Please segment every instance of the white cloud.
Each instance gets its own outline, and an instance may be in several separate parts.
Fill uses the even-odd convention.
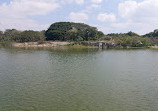
[[[91,0],[91,2],[96,3],[100,3],[104,0]]]
[[[84,22],[84,21],[89,19],[87,18],[89,18],[87,14],[82,12],[78,12],[74,13],[76,12],[71,12],[69,16],[70,20],[70,21],[75,22]]]
[[[53,0],[50,2],[47,1],[49,0],[15,0],[11,1],[9,4],[3,3],[0,7],[0,14],[4,16],[13,17],[21,17],[19,18],[31,15],[43,15],[48,13],[54,10],[59,7],[59,4],[56,3],[55,0]]]
[[[83,4],[84,2],[84,0],[76,0],[76,3],[79,4]]]
[[[82,12],[87,13],[94,13],[94,10],[102,8],[101,7],[101,5],[93,4],[86,6],[84,10],[80,11]]]
[[[115,15],[111,13],[112,14],[102,13],[98,15],[97,18],[99,21],[104,22],[112,22],[116,21],[116,19]]]
[[[143,34],[151,31],[158,28],[158,12],[157,14],[158,8],[158,0],[145,0],[141,2],[131,1],[126,1],[122,3],[119,4],[119,14],[122,18],[126,19],[126,22],[124,23],[118,23],[113,26],[119,26],[121,28],[132,29],[132,31],[134,31],[140,34]]]
[[[126,22],[124,23],[115,23],[111,24],[111,28],[112,32],[121,32],[125,33],[129,31],[133,31],[139,34],[144,34],[154,30],[153,28],[152,30],[153,26],[149,24],[139,23],[130,22]]]
[[[78,4],[82,4],[87,1],[89,2],[89,1],[93,3],[100,3],[104,0],[61,0],[61,3],[71,3],[76,2]]]
[[[46,25],[39,24],[33,20],[29,19],[0,19],[0,30],[4,30],[3,31],[6,29],[10,29],[25,30],[37,30],[38,31],[47,29],[49,26],[49,24],[44,24]]]
[[[84,3],[85,0],[62,0],[61,3],[67,4],[68,3],[69,4],[75,2],[80,5]]]
[[[97,8],[101,8],[101,6],[96,4],[92,4],[92,5],[86,7],[86,10],[91,10]]]
[[[119,12],[120,16],[124,18],[128,18],[132,15],[134,15],[132,14],[136,11],[137,7],[137,2],[135,1],[126,1],[124,2],[119,4]]]
[[[99,30],[106,33],[110,31],[110,28],[106,27],[101,27],[103,28],[99,28]]]
[[[33,29],[37,30],[45,27],[44,25],[41,25],[34,21],[30,19],[29,20],[30,16],[43,15],[49,14],[48,13],[53,11],[59,7],[61,6],[57,3],[56,4],[56,0],[13,0],[8,3],[9,4],[4,3],[0,5],[0,30],[4,30],[4,28],[6,29],[10,28],[25,29]]]
[[[82,4],[86,1],[89,1],[93,3],[100,3],[104,0],[63,0],[60,2],[65,3],[71,3],[76,2],[78,4]]]
[[[67,3],[71,3],[75,0],[61,0],[61,3],[65,3],[63,4]]]

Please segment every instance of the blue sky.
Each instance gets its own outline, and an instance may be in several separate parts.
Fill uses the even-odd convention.
[[[100,30],[104,32],[105,34],[110,33],[122,33],[130,31],[133,31],[139,34],[144,34],[153,31],[153,30],[158,28],[158,12],[157,14],[158,6],[158,0],[0,0],[0,30],[10,29],[14,28],[20,30],[46,30],[52,23],[57,22],[63,21],[78,22],[84,23],[97,27],[99,31]]]

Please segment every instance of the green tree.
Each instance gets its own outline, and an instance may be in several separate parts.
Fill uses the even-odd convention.
[[[18,39],[18,42],[34,42],[41,41],[45,40],[45,37],[43,32],[34,31],[30,30],[26,31],[23,31]]]
[[[3,33],[4,32],[0,31],[0,41],[3,41]]]
[[[46,40],[57,40],[72,41],[76,41],[81,40],[85,41],[92,40],[97,40],[101,37],[104,36],[103,32],[97,30],[97,28],[93,27],[90,26],[82,23],[65,22],[59,22],[52,24],[46,32],[45,34],[46,36]]]
[[[138,37],[139,35],[131,31],[126,34],[129,36],[134,37]]]
[[[152,32],[148,33],[142,36],[145,37],[158,37],[158,29],[156,29]]]
[[[46,37],[47,36],[46,40],[54,40],[52,41],[59,40],[63,40],[61,41],[65,40],[64,35],[65,37],[65,32],[58,30],[51,30],[47,31]]]
[[[15,29],[7,29],[4,33],[3,37],[4,41],[15,41],[18,37],[19,39],[19,37],[21,33],[22,32]]]

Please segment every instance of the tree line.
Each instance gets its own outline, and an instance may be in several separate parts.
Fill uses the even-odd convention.
[[[105,38],[109,38],[109,37],[115,40],[115,43],[118,45],[125,47],[129,46],[130,47],[141,47],[154,45],[158,45],[158,30],[154,30],[154,31],[144,35],[139,35],[131,31],[127,33],[115,33],[107,34]]]
[[[148,46],[156,44],[158,44],[158,30],[154,30],[154,31],[144,35],[139,35],[133,32],[123,33],[113,33],[105,35],[104,33],[100,31],[95,27],[90,26],[86,24],[81,23],[65,22],[56,22],[58,23],[54,23],[45,31],[46,30],[41,31],[37,31],[29,30],[21,31],[14,29],[8,29],[3,32],[4,31],[0,31],[0,41],[3,42],[9,41],[14,42],[28,42],[47,41],[90,41],[107,40],[111,40],[111,39],[115,41],[115,44],[125,47],[127,46],[134,47]]]
[[[45,31],[35,31],[31,30],[21,31],[14,29],[8,29],[4,31],[5,32],[0,31],[0,41],[5,42],[5,41],[16,42],[29,42],[44,41],[45,39]]]
[[[52,41],[81,41],[98,40],[103,36],[104,36],[104,33],[100,31],[97,30],[97,28],[93,27],[90,26],[82,23],[64,22],[58,22],[53,24],[47,29],[49,30],[43,31],[35,31],[31,30],[21,31],[14,29],[8,29],[4,31],[5,32],[0,31],[0,41],[6,41],[23,42],[28,42],[45,41],[43,40]]]

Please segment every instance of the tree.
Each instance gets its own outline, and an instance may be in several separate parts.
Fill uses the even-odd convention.
[[[77,41],[86,40],[84,41],[93,40],[97,40],[101,37],[104,36],[103,32],[97,30],[97,28],[89,26],[89,25],[81,23],[65,22],[59,22],[52,24],[46,32],[45,34],[46,36],[46,40],[54,40],[71,41]]]
[[[32,42],[43,41],[45,38],[44,34],[43,33],[43,32],[34,31],[30,30],[26,31],[23,31],[17,41],[20,42]]]
[[[120,39],[116,40],[118,45],[125,47],[133,45],[132,44],[132,38],[130,37],[121,37],[123,38],[118,38]]]
[[[98,31],[98,33],[97,33],[99,37],[99,38],[104,36],[104,33],[102,31]]]
[[[158,37],[158,29],[154,30],[154,31],[147,34],[143,35],[143,37]]]
[[[22,32],[15,29],[8,29],[4,32],[4,36],[3,34],[4,38],[3,36],[4,41],[15,41],[18,37],[19,39],[19,37],[21,33]]]
[[[58,30],[51,30],[47,31],[47,35],[46,33],[47,37],[46,40],[54,40],[52,41],[57,40],[62,40],[60,41],[66,40],[64,38],[65,32]]]
[[[136,37],[140,36],[139,35],[131,31],[126,34],[129,36]]]
[[[0,41],[3,41],[3,33],[4,32],[0,31]]]

